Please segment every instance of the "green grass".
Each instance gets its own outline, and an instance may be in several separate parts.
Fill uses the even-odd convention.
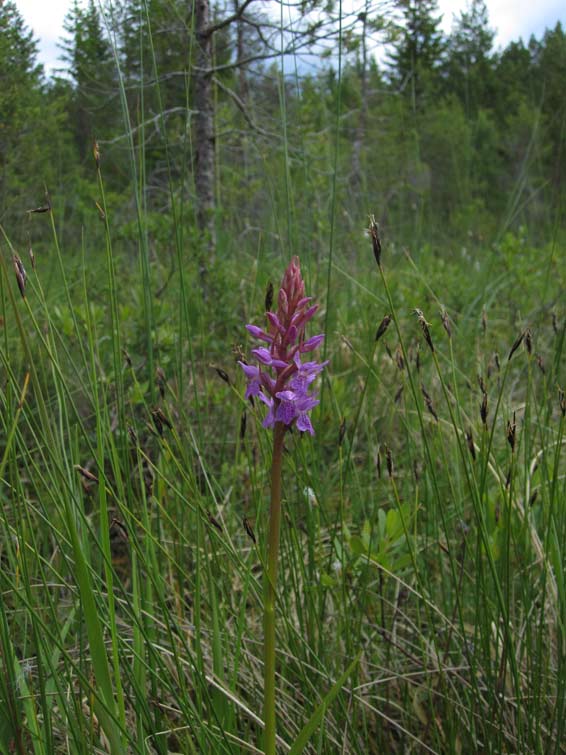
[[[455,257],[408,256],[385,244],[381,278],[369,245],[361,236],[355,250],[336,248],[327,292],[327,259],[305,265],[311,290],[326,307],[329,367],[314,439],[288,435],[283,474],[284,513],[278,605],[278,721],[282,752],[310,736],[306,751],[560,752],[566,702],[564,549],[566,544],[564,419],[557,387],[564,384],[563,273],[556,267],[542,300],[541,251],[508,237],[506,253],[476,249],[477,267]],[[1,281],[3,307],[1,496],[0,747],[3,752],[252,752],[260,740],[262,687],[262,575],[268,499],[270,438],[261,425],[261,407],[245,402],[232,344],[246,348],[244,322],[260,322],[265,283],[280,276],[284,261],[264,249],[224,261],[209,276],[223,297],[203,300],[194,289],[190,301],[176,276],[155,308],[154,355],[166,378],[157,380],[144,354],[144,308],[130,305],[141,298],[144,276],[111,250],[109,226],[106,258],[91,266],[87,249],[71,265],[55,241],[29,273],[25,300],[17,290],[5,239]],[[510,346],[528,325],[533,336],[530,355],[523,341],[509,361]],[[430,322],[432,353],[412,309],[419,307]],[[375,344],[375,330],[386,312],[394,317],[386,334]],[[450,339],[440,320],[442,306],[451,320]],[[482,388],[487,394],[487,424],[481,420]],[[247,517],[258,541],[255,546],[241,522]],[[506,437],[515,416],[515,450]],[[323,700],[347,669],[342,688]],[[186,281],[199,276],[189,264]],[[211,365],[227,373],[226,384]]]

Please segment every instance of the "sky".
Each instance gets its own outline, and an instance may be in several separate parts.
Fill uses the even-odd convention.
[[[526,42],[532,33],[539,38],[546,27],[554,27],[558,19],[566,26],[566,0],[486,0],[491,27],[497,31],[495,42],[496,47],[504,47],[511,41],[522,37]],[[56,45],[63,33],[63,20],[73,0],[14,0],[25,21],[39,41],[39,62],[43,63],[48,74],[62,65],[59,59],[60,51]],[[466,0],[439,0],[440,13],[444,14],[443,27],[447,32],[451,28],[453,17],[466,7]]]

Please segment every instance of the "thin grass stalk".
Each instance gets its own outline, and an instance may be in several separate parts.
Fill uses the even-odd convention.
[[[276,689],[275,684],[276,662],[276,592],[280,538],[281,510],[281,486],[283,447],[286,426],[282,423],[276,422],[274,428],[273,451],[271,473],[271,497],[268,542],[267,568],[264,586],[264,695],[263,716],[265,724],[264,739],[264,755],[276,755],[276,709],[275,705]]]
[[[331,200],[330,223],[329,252],[327,269],[326,292],[326,308],[323,332],[325,336],[322,357],[323,362],[327,358],[330,303],[331,299],[330,293],[333,256],[335,241],[336,207],[337,177],[338,170],[340,125],[342,94],[342,57],[343,53],[342,40],[342,0],[339,0],[338,23],[338,55],[337,88],[338,94],[336,111],[334,165],[333,166]],[[323,412],[325,380],[323,381],[320,393],[320,411]]]
[[[143,113],[144,109],[144,87],[140,85],[140,99],[141,103],[139,148],[140,171],[136,162],[136,151],[130,114],[126,93],[126,89],[118,47],[115,41],[112,29],[116,26],[112,6],[107,9],[111,17],[110,23],[105,13],[101,14],[108,35],[113,41],[111,48],[115,64],[120,101],[123,117],[132,174],[132,182],[138,233],[140,270],[142,278],[144,328],[146,340],[147,358],[147,373],[151,402],[155,403],[154,359],[153,338],[152,336],[155,322],[153,308],[147,227],[146,223],[147,211],[145,204],[144,180],[145,162]]]
[[[193,399],[199,431],[199,441],[203,441],[202,426],[202,414],[195,373],[195,362],[193,354],[193,339],[188,307],[189,300],[185,275],[185,266],[186,262],[183,258],[183,199],[179,199],[180,211],[177,206],[177,202],[173,186],[172,163],[161,92],[159,73],[153,39],[153,35],[148,5],[144,3],[143,14],[148,40],[154,79],[154,87],[157,99],[167,170],[169,196],[172,220],[175,232],[175,244],[179,285],[179,319],[178,348],[178,369],[177,373],[179,404],[183,406],[184,388],[184,331],[185,327],[188,349],[189,367],[193,389]],[[187,147],[186,140],[190,140],[190,128],[183,138],[182,156],[180,162],[183,167],[192,162],[187,159]],[[189,35],[189,48],[188,61],[192,60],[192,51],[194,35]],[[188,90],[188,83],[186,89],[187,100],[186,105],[187,112],[189,111]],[[194,24],[194,5],[191,16],[191,24]],[[192,152],[190,143],[188,152]]]
[[[392,318],[402,352],[406,368],[409,385],[417,413],[420,428],[435,495],[439,505],[443,529],[448,542],[448,528],[435,473],[432,454],[427,436],[425,432],[425,425],[420,402],[412,374],[408,366],[410,363],[396,311],[382,265],[378,261],[378,269],[383,284]],[[451,573],[454,584],[457,584],[457,571],[452,551],[449,547],[448,552]],[[459,619],[462,627],[464,623],[459,600],[457,597]],[[442,677],[442,670],[440,666],[439,671]]]

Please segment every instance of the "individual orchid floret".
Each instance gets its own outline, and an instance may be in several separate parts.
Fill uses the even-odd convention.
[[[303,353],[309,352],[315,350],[321,344],[324,339],[324,335],[318,335],[312,337],[300,346],[300,352]]]
[[[308,362],[301,364],[297,354],[295,357],[295,363],[297,367],[297,371],[294,373],[289,382],[289,387],[298,392],[306,393],[309,385],[313,382],[324,367],[328,364],[328,360],[322,363],[318,363],[314,361]]]
[[[238,362],[242,368],[247,378],[248,382],[245,394],[245,398],[248,398],[259,395],[261,387],[260,375],[260,371],[259,367],[248,365],[241,361]]]
[[[248,324],[246,328],[250,333],[253,336],[268,343],[271,343],[273,339],[268,335],[260,328],[256,326]]]
[[[305,327],[315,314],[319,306],[311,304],[311,297],[306,296],[298,257],[293,257],[284,274],[277,299],[277,312],[266,312],[267,325],[265,329],[251,324],[246,325],[248,333],[265,344],[250,351],[259,366],[251,366],[239,361],[247,379],[246,398],[256,396],[268,406],[269,411],[263,423],[265,427],[274,427],[277,422],[289,427],[294,425],[302,432],[315,434],[308,414],[319,402],[311,385],[328,362],[311,361],[302,363],[300,355],[312,352],[320,346],[324,338],[322,334],[305,339]]]

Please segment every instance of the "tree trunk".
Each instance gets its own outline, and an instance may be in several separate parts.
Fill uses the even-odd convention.
[[[197,200],[197,222],[199,230],[205,241],[209,254],[214,255],[216,246],[214,178],[215,156],[214,107],[212,84],[212,35],[209,30],[210,16],[210,0],[196,0],[195,15],[197,49],[195,81],[195,135],[196,157],[194,171]]]
[[[368,103],[367,49],[367,42],[366,38],[367,30],[368,1],[366,0],[365,11],[362,16],[363,30],[362,28],[361,50],[362,48],[360,79],[360,86],[361,104],[358,123],[352,149],[352,184],[355,189],[360,189],[364,183],[364,177],[361,157],[366,135]]]
[[[244,37],[244,30],[241,18],[239,17],[236,22],[236,53],[238,61],[244,60],[245,56]],[[241,65],[238,67],[239,79],[239,94],[242,101],[246,104],[247,94],[247,81],[245,65]],[[240,10],[240,5],[239,0],[234,0],[233,4],[234,10],[234,14],[238,17]]]

